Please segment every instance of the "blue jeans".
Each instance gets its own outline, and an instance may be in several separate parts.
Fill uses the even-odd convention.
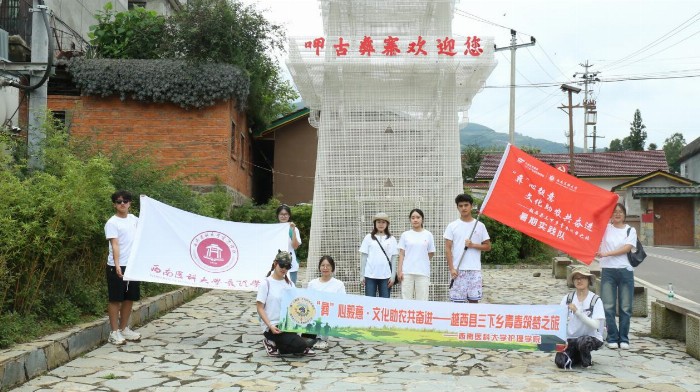
[[[388,298],[390,297],[390,289],[388,286],[389,279],[379,279],[369,278],[365,277],[365,296],[376,297],[377,295],[377,291],[379,291],[379,297]]]
[[[629,343],[629,336],[630,321],[632,312],[634,289],[634,273],[624,268],[602,268],[601,281],[600,296],[603,301],[606,320],[607,332],[607,343]],[[619,308],[619,328],[616,322],[616,308]]]
[[[293,271],[295,272],[289,272],[289,277],[292,282],[296,285],[298,271]]]

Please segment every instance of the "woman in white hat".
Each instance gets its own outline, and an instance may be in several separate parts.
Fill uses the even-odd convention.
[[[373,228],[372,232],[366,235],[363,240],[359,249],[361,256],[361,283],[365,288],[365,295],[373,297],[377,296],[386,298],[390,298],[391,288],[395,282],[398,256],[397,241],[391,234],[389,230],[390,219],[386,213],[377,213],[373,219]]]
[[[564,296],[560,304],[567,306],[567,346],[566,351],[555,354],[555,363],[559,368],[570,369],[577,364],[585,368],[592,365],[591,351],[598,350],[603,344],[603,331],[605,319],[603,304],[599,297],[588,289],[593,285],[592,275],[586,266],[575,266],[572,271],[569,282],[573,284],[576,290]]]

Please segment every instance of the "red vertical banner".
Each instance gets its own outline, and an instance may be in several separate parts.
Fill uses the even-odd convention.
[[[555,248],[587,264],[591,263],[598,249],[614,207],[618,200],[617,195],[558,170],[509,144],[504,154],[481,208],[481,213]]]

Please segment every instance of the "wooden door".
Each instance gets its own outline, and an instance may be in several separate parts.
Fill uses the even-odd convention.
[[[654,200],[654,245],[683,246],[694,246],[694,241],[693,237],[694,231],[694,215],[693,211],[694,200],[691,198],[659,198]]]

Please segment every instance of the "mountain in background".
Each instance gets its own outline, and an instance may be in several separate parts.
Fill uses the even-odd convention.
[[[460,143],[462,147],[472,144],[488,149],[495,147],[501,150],[505,149],[510,136],[506,133],[500,133],[490,128],[477,123],[470,123],[460,128]],[[564,143],[558,143],[543,139],[538,139],[516,133],[515,134],[515,145],[519,147],[529,147],[537,149],[542,153],[568,153],[568,149]],[[576,147],[574,152],[583,152],[581,148]],[[564,139],[564,135],[561,135],[561,139]]]

